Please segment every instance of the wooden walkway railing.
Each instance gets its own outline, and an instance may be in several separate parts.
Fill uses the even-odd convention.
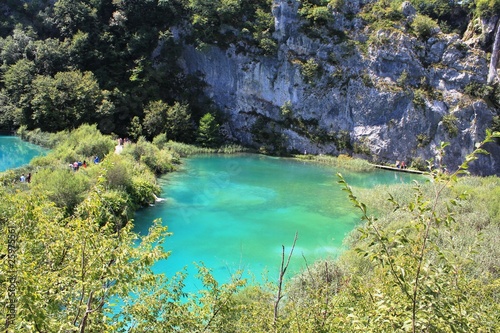
[[[402,172],[418,174],[423,174],[425,173],[419,170],[403,168],[399,168],[388,166],[382,165],[370,164],[376,168],[387,170],[395,171],[398,172]]]

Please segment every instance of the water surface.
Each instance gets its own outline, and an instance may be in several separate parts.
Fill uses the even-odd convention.
[[[47,149],[41,147],[21,140],[19,137],[13,136],[0,136],[0,172],[6,171],[6,170],[19,167],[28,164],[34,157],[45,154],[47,151]]]
[[[165,240],[164,249],[171,252],[169,259],[156,265],[155,270],[170,276],[186,267],[188,271],[187,290],[195,290],[202,286],[193,276],[197,273],[193,262],[202,262],[210,268],[218,281],[224,282],[239,269],[245,271],[248,278],[254,276],[257,282],[262,281],[262,272],[269,272],[268,278],[274,282],[279,273],[283,244],[288,252],[297,231],[298,237],[290,268],[292,274],[319,258],[335,257],[342,251],[342,240],[359,223],[359,215],[337,183],[336,173],[340,171],[352,186],[366,187],[403,181],[408,182],[418,176],[413,175],[382,171],[358,174],[325,166],[288,159],[282,159],[256,155],[218,156],[211,155],[191,158],[184,160],[183,170],[162,178],[163,196],[166,200],[153,207],[142,210],[136,214],[136,232],[145,233],[155,218],[161,218],[173,235]]]

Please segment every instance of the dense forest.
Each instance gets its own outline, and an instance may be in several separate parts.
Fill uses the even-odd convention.
[[[201,93],[201,83],[197,78],[184,75],[177,66],[181,41],[175,40],[172,27],[189,30],[192,42],[199,45],[225,37],[219,32],[221,25],[232,24],[249,32],[248,42],[255,42],[254,35],[260,42],[272,25],[270,0],[254,1],[248,3],[237,1],[113,1],[109,0],[71,1],[8,1],[0,4],[1,25],[0,34],[1,91],[0,96],[0,126],[5,129],[14,129],[24,125],[29,129],[39,128],[44,131],[56,131],[75,128],[84,123],[96,123],[103,133],[114,133],[136,139],[142,134],[151,140],[157,134],[166,132],[169,139],[188,142],[195,140],[194,134],[202,117],[209,112],[216,114],[209,101]]]
[[[152,264],[169,256],[158,244],[170,233],[156,220],[148,235],[140,236],[133,232],[133,211],[153,203],[160,190],[155,177],[176,169],[181,157],[197,152],[233,152],[243,149],[234,145],[219,148],[225,139],[219,128],[225,117],[203,92],[200,78],[184,74],[178,64],[183,43],[202,49],[208,45],[241,45],[241,52],[253,52],[265,57],[275,52],[278,44],[273,32],[272,1],[204,0],[7,0],[0,4],[0,127],[6,131],[16,130],[21,137],[53,149],[21,169],[0,174],[0,326],[7,332],[445,332],[500,332],[500,180],[496,177],[467,177],[468,168],[500,135],[490,130],[457,170],[447,170],[429,161],[429,183],[378,187],[370,190],[352,188],[339,174],[339,184],[359,212],[362,223],[345,241],[349,248],[338,258],[328,258],[310,265],[301,275],[286,275],[286,253],[276,279],[260,285],[249,284],[237,274],[225,285],[215,280],[207,267],[199,265],[199,278],[205,288],[193,295],[183,292],[184,271],[170,278],[152,272]],[[456,1],[438,0],[411,0],[419,15],[412,29],[423,37],[439,25],[441,30],[464,34],[473,18],[499,16],[499,0]],[[332,9],[350,4],[347,0],[301,1],[300,12],[308,34],[318,34],[331,19]],[[362,19],[375,28],[400,19],[402,0],[363,1]],[[499,92],[494,78],[488,84],[472,87],[470,92],[495,105]],[[75,161],[90,160],[101,155],[102,161],[73,172],[67,165]],[[303,75],[313,81],[319,69],[313,61],[303,64]],[[119,155],[115,153],[116,137],[132,138]],[[34,174],[30,184],[17,182],[20,172]],[[495,44],[482,45],[495,62]],[[435,160],[441,160],[449,147],[443,143]],[[269,133],[261,133],[262,140],[275,140]],[[490,128],[497,131],[500,125],[496,117]],[[341,163],[347,165],[351,159],[343,156]]]

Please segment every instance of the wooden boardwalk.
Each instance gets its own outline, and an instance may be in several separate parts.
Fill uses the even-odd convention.
[[[394,167],[382,165],[370,164],[376,168],[393,171],[399,172],[403,172],[417,174],[425,174],[422,171],[413,169],[406,169],[408,168],[403,169]]]

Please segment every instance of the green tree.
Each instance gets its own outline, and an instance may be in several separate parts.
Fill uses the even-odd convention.
[[[139,117],[135,116],[136,117],[132,118],[131,122],[128,128],[128,133],[132,140],[138,140],[139,138],[142,134],[143,130]]]
[[[32,58],[33,54],[34,46],[34,42],[36,38],[36,32],[31,28],[24,28],[21,24],[17,24],[14,30],[11,35],[7,36],[1,43],[0,54],[0,59],[5,63],[10,65],[22,59],[28,59]]]
[[[95,114],[103,98],[98,84],[94,76],[91,72],[70,71],[71,72],[59,72],[54,77],[39,75],[33,80],[32,89],[32,98],[31,102],[33,125],[47,131],[54,131],[71,128],[75,128],[84,123],[95,121]]]
[[[16,297],[15,316],[8,323],[7,331],[12,332],[33,332],[33,330],[49,332],[64,331],[75,331],[84,332],[114,330],[111,319],[115,314],[111,303],[122,297],[126,297],[140,286],[154,278],[150,268],[153,261],[166,258],[167,254],[154,244],[160,241],[166,236],[165,229],[156,223],[149,235],[138,239],[138,235],[132,232],[132,224],[127,224],[117,233],[112,224],[100,226],[98,222],[103,212],[113,213],[109,204],[100,194],[104,188],[98,186],[79,207],[78,216],[64,220],[60,210],[54,207],[41,192],[26,192],[11,196],[2,193],[2,205],[0,209],[3,217],[1,251],[6,253],[8,228],[12,246],[15,239],[15,261],[9,270],[16,279],[16,283],[10,282],[14,292],[11,296]],[[2,294],[6,294],[7,276],[1,275]],[[7,262],[3,260],[1,264],[3,273],[7,271]],[[4,302],[10,301],[2,297]]]
[[[197,138],[197,143],[204,147],[214,148],[220,145],[220,136],[219,125],[214,117],[211,113],[207,113],[200,119]]]
[[[168,107],[166,115],[166,123],[165,130],[166,128],[167,137],[171,140],[178,141],[187,142],[191,140],[191,133],[193,129],[190,112],[189,105],[176,102],[172,106]]]
[[[85,0],[87,1],[58,0],[54,5],[54,17],[55,23],[61,34],[66,37],[70,37],[79,30],[86,31],[93,31],[97,23],[97,10],[93,5],[93,1]]]
[[[167,111],[169,107],[165,102],[159,100],[157,101],[152,101],[145,107],[144,111],[145,117],[144,115],[143,126],[145,131],[150,138],[154,137],[160,134],[165,131],[166,124],[167,118]]]
[[[48,75],[55,75],[57,72],[67,70],[70,58],[68,47],[66,42],[61,42],[57,39],[53,38],[49,38],[42,41],[38,40],[34,42],[34,52],[36,55],[34,62],[35,62],[38,73]]]
[[[21,59],[8,67],[4,75],[3,80],[5,87],[6,98],[5,101],[10,107],[9,109],[12,114],[6,114],[7,118],[12,120],[12,123],[16,125],[31,124],[30,109],[30,102],[32,98],[31,85],[35,75],[35,64],[31,61],[25,59]]]

